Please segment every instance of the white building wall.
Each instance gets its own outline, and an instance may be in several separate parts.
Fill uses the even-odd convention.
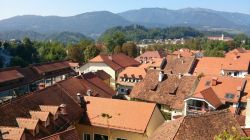
[[[250,128],[250,99],[247,99],[246,113],[245,124],[245,128]]]
[[[244,71],[231,71],[223,70],[222,73],[224,75],[230,75],[232,77],[236,77],[243,78],[247,75],[248,75],[248,72]],[[235,76],[234,73],[237,72],[237,75]]]
[[[104,71],[111,76],[110,83],[112,87],[116,87],[115,86],[116,73],[115,70],[114,70],[106,64],[104,63],[88,63],[80,67],[80,71],[81,73],[96,72],[98,70],[102,70]]]

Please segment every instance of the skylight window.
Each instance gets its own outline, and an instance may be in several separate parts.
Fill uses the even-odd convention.
[[[227,93],[225,96],[226,99],[234,99],[235,95],[231,93]]]

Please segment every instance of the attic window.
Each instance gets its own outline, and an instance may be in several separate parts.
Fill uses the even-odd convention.
[[[227,93],[225,96],[226,99],[234,99],[235,95],[231,93]]]

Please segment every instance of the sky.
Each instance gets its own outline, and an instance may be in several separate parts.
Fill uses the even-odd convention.
[[[96,11],[103,11],[103,10],[112,12],[117,13],[133,9],[148,8],[156,8],[154,7],[165,8],[175,10],[189,7],[194,8],[204,8],[222,11],[237,12],[243,13],[250,14],[250,0],[0,0],[0,20],[8,18],[19,15],[40,15],[45,16],[49,15],[66,16],[71,16],[87,12]]]

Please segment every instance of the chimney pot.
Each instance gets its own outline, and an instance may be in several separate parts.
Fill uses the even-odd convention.
[[[216,86],[217,84],[218,78],[217,77],[213,77],[212,80],[212,86]]]
[[[59,106],[60,112],[62,115],[66,115],[67,114],[66,109],[66,104],[62,104]]]

